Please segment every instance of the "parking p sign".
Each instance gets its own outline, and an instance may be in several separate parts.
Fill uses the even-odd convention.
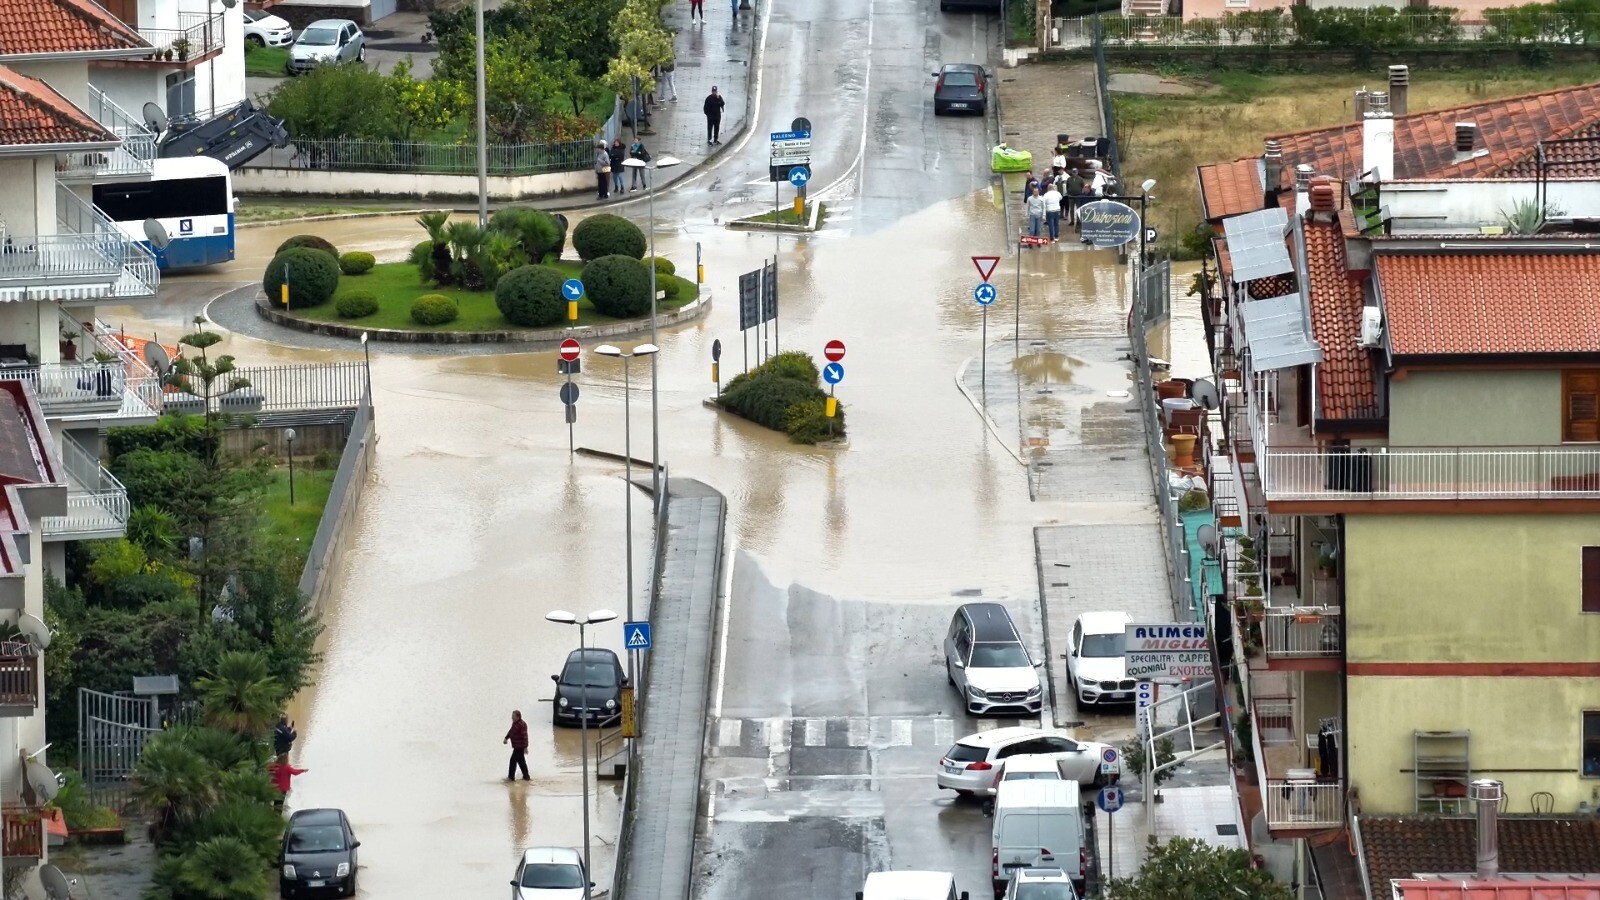
[[[1123,806],[1123,798],[1121,789],[1113,785],[1100,789],[1096,799],[1097,804],[1101,810],[1109,814],[1114,813]]]

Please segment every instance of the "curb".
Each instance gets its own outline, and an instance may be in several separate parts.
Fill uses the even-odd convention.
[[[724,227],[730,230],[753,232],[802,233],[812,233],[820,230],[821,214],[827,202],[819,201],[811,205],[811,212],[808,225],[792,225],[775,222],[769,223],[741,219],[728,222]]]
[[[1017,450],[1012,447],[1012,442],[1000,433],[997,425],[992,418],[964,384],[964,376],[974,358],[969,356],[958,367],[955,377],[955,381],[958,388],[980,416],[988,430],[1000,441],[1007,451],[1019,464],[1025,468],[1029,465],[1022,458]]]
[[[419,215],[432,209],[377,209],[368,212],[291,217],[275,220],[251,222],[235,225],[235,230],[258,228],[298,223],[332,221],[402,215]]]
[[[276,324],[302,332],[357,340],[365,333],[371,340],[398,343],[441,344],[484,344],[501,343],[556,344],[567,338],[586,339],[619,337],[648,332],[651,326],[649,318],[628,320],[614,324],[524,331],[453,332],[371,328],[303,319],[272,308],[263,293],[258,291],[254,303],[258,316]],[[693,320],[705,314],[711,304],[711,292],[703,289],[699,297],[684,307],[657,316],[656,327],[670,326]]]

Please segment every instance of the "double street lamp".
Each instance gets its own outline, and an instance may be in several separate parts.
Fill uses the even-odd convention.
[[[649,202],[649,251],[650,257],[651,346],[657,345],[657,300],[658,296],[655,239],[655,221],[653,211],[655,179],[652,171],[679,165],[682,161],[672,156],[663,156],[651,164],[643,160],[632,158],[624,160],[623,165],[636,171],[645,170]],[[660,481],[659,421],[658,406],[658,383],[656,366],[652,363],[651,380],[652,457],[653,474],[652,478],[653,508],[659,506],[661,494]]]
[[[631,475],[631,413],[630,394],[631,390],[630,363],[633,358],[656,355],[658,347],[652,343],[637,345],[630,351],[624,351],[616,346],[607,344],[594,348],[598,355],[622,359],[624,366],[625,443],[624,447],[625,469],[625,548],[626,608],[627,622],[635,621],[634,604],[631,503],[633,487]],[[635,652],[628,651],[628,677],[630,683],[635,683]]]
[[[589,898],[592,875],[590,823],[588,789],[588,723],[590,712],[588,704],[588,679],[585,673],[580,673],[580,694],[578,715],[581,732],[581,787],[582,802],[584,882],[583,898]],[[580,639],[579,656],[580,666],[586,665],[586,627],[614,620],[617,616],[615,612],[605,609],[592,611],[582,618],[569,611],[557,610],[546,613],[547,621],[578,626]],[[559,683],[560,675],[552,676]]]

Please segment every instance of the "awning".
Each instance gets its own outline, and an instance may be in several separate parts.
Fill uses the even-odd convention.
[[[1323,355],[1320,347],[1311,336],[1302,299],[1297,293],[1268,299],[1243,301],[1238,304],[1252,371],[1262,372],[1294,367],[1322,361]]]

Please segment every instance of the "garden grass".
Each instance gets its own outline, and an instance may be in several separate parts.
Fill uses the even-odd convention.
[[[342,215],[357,213],[371,213],[382,209],[371,206],[360,207],[315,205],[278,205],[253,203],[242,198],[235,211],[235,223],[240,224],[262,222],[279,222],[317,216]]]
[[[1188,95],[1112,95],[1125,184],[1136,185],[1150,177],[1159,183],[1149,217],[1160,230],[1162,245],[1173,250],[1202,220],[1196,166],[1261,154],[1264,135],[1321,127],[1353,120],[1352,95],[1357,88],[1386,89],[1385,72],[1380,65],[1367,74],[1347,71],[1287,74],[1261,74],[1229,70],[1188,77],[1181,73],[1118,67],[1122,71],[1148,71],[1182,80],[1200,90]],[[1414,70],[1409,96],[1410,113],[1451,107],[1600,80],[1600,63],[1497,70]]]
[[[293,544],[302,564],[310,552],[337,470],[312,468],[307,460],[304,465],[297,462],[294,471],[294,505],[289,504],[289,471],[286,465],[273,469],[265,489],[262,506],[267,526],[272,534],[283,537]]]
[[[420,283],[415,266],[403,262],[378,264],[366,275],[341,277],[339,292],[360,289],[371,291],[377,298],[380,309],[372,315],[358,319],[339,319],[334,301],[310,308],[297,309],[292,312],[307,319],[378,328],[423,331],[476,331],[525,330],[506,321],[496,306],[492,291],[474,292],[455,287],[441,288]],[[457,300],[460,312],[456,320],[440,326],[421,326],[410,319],[410,306],[416,298],[429,293],[442,294]],[[622,321],[596,312],[586,298],[578,303],[578,319],[575,323],[564,319],[548,327],[599,325]],[[680,308],[698,298],[698,287],[691,281],[682,278],[677,299],[659,301],[657,310],[665,312]],[[563,260],[551,265],[570,278],[581,277],[582,262]]]
[[[247,50],[245,75],[261,77],[286,77],[285,67],[289,58],[288,48],[263,47]]]
[[[803,226],[809,224],[811,212],[809,206],[801,216],[795,216],[792,205],[780,208],[776,220],[778,224],[787,225]],[[774,212],[767,212],[758,215],[742,218],[736,221],[740,222],[770,224],[774,222]],[[824,224],[827,216],[827,207],[824,203],[818,214],[818,228]]]

